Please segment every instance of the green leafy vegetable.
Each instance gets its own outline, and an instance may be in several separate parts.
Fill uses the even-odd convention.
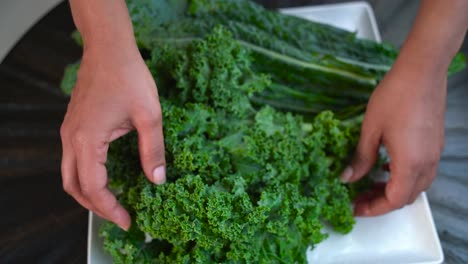
[[[162,186],[155,186],[140,176],[133,185],[122,179],[127,196],[121,196],[122,202],[135,210],[136,224],[140,230],[157,239],[153,242],[171,246],[169,251],[160,252],[153,257],[168,263],[189,261],[205,263],[214,262],[305,262],[306,248],[319,242],[327,236],[322,233],[324,219],[339,231],[348,232],[354,223],[346,188],[338,182],[337,176],[345,159],[352,150],[356,135],[351,133],[351,129],[334,119],[330,112],[325,112],[316,117],[312,123],[305,125],[301,117],[285,114],[268,107],[256,110],[249,104],[248,95],[262,90],[270,82],[263,76],[254,76],[250,68],[251,58],[245,49],[231,38],[230,33],[220,27],[202,41],[195,41],[184,50],[167,47],[155,50],[149,65],[160,83],[175,83],[176,92],[166,95],[167,100],[162,101],[165,124],[164,128],[168,165],[168,183]],[[126,163],[128,159],[138,161],[137,149],[123,153],[111,147],[110,163]],[[108,172],[114,178],[140,171],[137,162],[128,172],[121,169]]]
[[[135,131],[112,143],[109,150],[107,166],[110,186],[135,221],[127,233],[107,222],[101,229],[105,250],[119,263],[305,263],[307,246],[313,247],[328,237],[323,226],[328,225],[338,232],[348,233],[354,224],[349,198],[370,184],[366,183],[348,189],[338,181],[338,176],[357,142],[363,110],[372,91],[396,58],[398,52],[389,45],[358,39],[352,33],[329,26],[271,12],[251,2],[242,0],[135,0],[127,2],[138,43],[148,56],[147,64],[158,84],[163,113],[167,168],[167,183],[161,186],[149,183],[143,175],[139,160],[137,137]],[[77,64],[67,67],[62,84],[63,92],[70,93],[76,80]],[[448,72],[453,73],[465,67],[465,58],[458,54]],[[79,34],[73,37],[80,43]]]
[[[77,74],[80,64],[78,61],[77,63],[71,64],[66,67],[64,71],[64,76],[61,81],[60,86],[62,90],[65,94],[71,94],[72,91],[77,80]]]
[[[233,39],[230,32],[218,27],[204,39],[194,41],[182,49],[169,46],[159,47],[152,52],[152,60],[147,63],[159,82],[177,88],[166,91],[162,100],[167,166],[167,183],[161,186],[152,185],[143,177],[139,162],[136,133],[132,133],[111,144],[107,166],[111,186],[118,194],[119,200],[130,212],[135,222],[128,234],[112,224],[106,224],[101,231],[106,249],[117,263],[241,262],[282,263],[305,262],[306,248],[322,241],[327,235],[322,231],[325,223],[329,223],[335,230],[345,233],[350,231],[354,223],[347,188],[339,182],[337,177],[356,142],[358,130],[355,122],[344,123],[334,118],[332,112],[324,111],[307,124],[300,116],[280,112],[268,106],[256,108],[251,105],[248,97],[271,84],[267,75],[253,73],[249,51]],[[148,243],[144,243],[145,233],[154,239]]]
[[[141,48],[150,50],[167,43],[171,45],[183,46],[206,35],[217,25],[222,25],[228,29],[242,46],[250,50],[255,63],[251,67],[257,73],[268,73],[271,77],[272,83],[262,93],[258,93],[250,99],[259,106],[267,104],[279,109],[312,117],[324,110],[333,110],[340,119],[350,118],[364,112],[367,101],[372,91],[392,65],[398,54],[398,50],[388,44],[380,44],[373,41],[357,38],[353,33],[330,26],[266,10],[262,7],[250,1],[242,0],[179,0],[167,1],[133,0],[128,3],[133,14],[132,18],[138,42]],[[463,69],[466,63],[463,55],[458,53],[449,69],[449,75]],[[169,20],[166,16],[145,16],[145,14],[158,14],[165,12],[171,15]]]
[[[216,25],[223,25],[243,47],[249,49],[255,62],[252,66],[252,70],[258,73],[269,73],[272,83],[262,93],[258,93],[250,98],[255,105],[269,105],[281,110],[300,114],[310,118],[325,110],[332,110],[339,119],[346,119],[363,113],[371,93],[381,79],[390,68],[398,54],[398,50],[386,43],[382,44],[373,41],[357,38],[354,33],[323,24],[266,10],[262,7],[250,1],[242,0],[133,0],[127,1],[133,24],[137,41],[141,49],[151,50],[166,45],[185,46],[209,33]],[[449,75],[456,73],[466,66],[464,54],[457,54],[448,70]]]

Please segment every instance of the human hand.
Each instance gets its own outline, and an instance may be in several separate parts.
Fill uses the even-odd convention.
[[[377,216],[405,206],[414,202],[418,195],[429,187],[436,176],[438,163],[444,144],[444,119],[446,92],[446,72],[442,69],[432,74],[425,74],[417,67],[412,67],[397,65],[388,73],[373,93],[369,102],[362,127],[360,140],[354,157],[349,167],[342,174],[340,179],[344,182],[355,182],[369,172],[378,157],[378,150],[381,143],[385,146],[390,158],[390,180],[385,184],[376,185],[372,190],[357,197],[354,204],[354,211],[356,216]]]
[[[61,134],[63,149],[62,170],[63,188],[83,206],[104,218],[110,220],[126,230],[130,227],[131,220],[129,214],[120,204],[107,187],[108,178],[105,165],[109,143],[134,129],[138,130],[139,150],[143,170],[148,179],[154,183],[161,184],[165,181],[165,162],[161,112],[157,90],[153,79],[138,51],[136,45],[113,51],[111,46],[106,50],[85,49],[81,65],[78,74],[78,79],[72,93],[70,102],[61,129]]]
[[[401,49],[398,57],[390,70],[373,93],[368,104],[356,153],[349,167],[343,171],[340,179],[344,182],[353,182],[364,176],[371,169],[377,158],[380,144],[384,145],[390,158],[390,180],[385,184],[377,184],[373,190],[357,197],[354,210],[356,216],[374,216],[383,214],[402,207],[413,202],[421,192],[428,188],[436,176],[438,163],[444,144],[444,120],[447,86],[446,78],[450,63],[463,42],[468,26],[468,17],[466,13],[468,1],[459,0],[445,1],[423,1],[411,31]],[[437,17],[433,14],[437,9]]]

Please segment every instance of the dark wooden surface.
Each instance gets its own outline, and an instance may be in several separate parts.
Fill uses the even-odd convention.
[[[0,263],[86,263],[87,212],[62,191],[60,173],[61,144],[58,131],[66,108],[67,98],[61,95],[58,86],[65,65],[79,58],[81,52],[68,36],[74,28],[68,6],[66,3],[60,5],[31,29],[13,50],[0,66],[0,211]],[[468,178],[466,174],[468,170],[468,75],[466,70],[449,81],[446,129],[446,147],[441,162],[438,177],[428,193],[434,217],[442,243],[447,263],[468,263]],[[403,42],[416,13],[419,1],[384,1],[375,0],[369,1],[374,9],[383,39],[400,46]],[[279,0],[257,1],[269,7],[281,7],[340,2],[347,1]],[[468,44],[466,40],[462,50],[468,55]]]

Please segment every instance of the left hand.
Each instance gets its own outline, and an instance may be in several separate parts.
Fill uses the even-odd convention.
[[[349,167],[343,171],[340,179],[344,182],[355,182],[369,172],[378,157],[378,150],[381,143],[386,147],[390,160],[390,178],[387,183],[376,187],[368,193],[362,194],[355,199],[355,207],[354,211],[356,216],[375,216],[384,214],[414,202],[420,193],[429,188],[437,173],[438,164],[444,144],[444,119],[446,95],[446,72],[442,69],[437,72],[424,72],[414,65],[400,65],[391,69],[373,93],[369,102],[362,127],[360,139],[356,153]]]

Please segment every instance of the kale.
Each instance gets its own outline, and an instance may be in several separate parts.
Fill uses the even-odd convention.
[[[129,231],[125,232],[112,223],[106,223],[99,233],[104,239],[104,247],[116,263],[306,263],[306,247],[313,247],[328,237],[323,226],[328,225],[338,232],[347,233],[352,229],[354,222],[349,200],[361,189],[370,186],[368,182],[349,188],[341,184],[338,177],[357,143],[363,111],[370,94],[392,64],[398,53],[392,46],[356,38],[355,34],[326,25],[272,12],[247,0],[127,0],[138,45],[147,56],[147,64],[158,84],[163,115],[167,168],[167,182],[159,187],[149,182],[143,175],[138,155],[137,133],[133,132],[111,143],[107,163],[109,184],[134,221]],[[61,88],[69,95],[76,80],[79,63],[67,67]],[[449,70],[450,75],[466,66],[464,57],[457,54]],[[74,39],[81,43],[79,35],[73,34]]]
[[[155,58],[147,62],[158,82],[175,84],[175,89],[161,99],[163,114],[168,178],[166,184],[157,186],[147,181],[139,166],[135,132],[111,144],[109,152],[108,168],[111,186],[119,191],[119,200],[131,213],[135,221],[129,233],[121,231],[112,224],[108,224],[100,231],[105,240],[105,249],[114,256],[116,263],[146,263],[150,262],[173,263],[186,262],[247,263],[306,262],[306,249],[325,239],[324,224],[329,223],[337,231],[345,233],[350,231],[354,222],[347,189],[337,178],[354,146],[358,130],[334,118],[332,112],[326,111],[319,114],[309,124],[300,116],[281,112],[268,106],[253,108],[248,96],[269,86],[269,78],[252,72],[249,52],[233,39],[228,30],[218,27],[204,39],[194,41],[184,49],[167,46],[152,53]],[[153,240],[149,243],[143,243],[146,232]]]
[[[325,110],[333,111],[336,117],[343,120],[364,113],[366,105],[372,91],[391,67],[398,54],[398,50],[390,44],[357,38],[355,33],[324,24],[267,10],[251,1],[241,0],[127,0],[137,42],[141,50],[150,51],[167,44],[184,47],[196,39],[200,39],[209,34],[216,25],[223,25],[243,47],[249,50],[253,59],[252,70],[257,73],[268,73],[272,83],[261,92],[256,93],[249,98],[255,106],[269,105],[282,111],[297,113],[310,118]],[[465,68],[466,62],[464,55],[459,53],[454,58],[448,70],[449,76]]]
[[[142,0],[128,1],[137,40],[141,49],[151,49],[166,44],[184,46],[196,39],[202,38],[211,32],[214,27],[221,25],[228,29],[239,43],[250,51],[255,62],[252,66],[252,70],[258,73],[268,73],[271,77],[272,84],[250,98],[255,105],[269,105],[281,110],[301,114],[308,117],[312,117],[324,110],[332,110],[339,119],[346,119],[364,113],[366,104],[373,90],[391,67],[398,54],[398,50],[390,44],[357,38],[355,33],[327,25],[267,10],[249,0],[168,0],[164,1]],[[456,54],[447,74],[452,75],[464,68],[466,63],[463,54]],[[149,16],[160,13],[166,13],[161,16]]]
[[[64,75],[61,81],[60,86],[62,92],[69,95],[72,91],[77,80],[77,74],[80,64],[81,63],[77,62],[66,66],[65,70],[64,71]]]

